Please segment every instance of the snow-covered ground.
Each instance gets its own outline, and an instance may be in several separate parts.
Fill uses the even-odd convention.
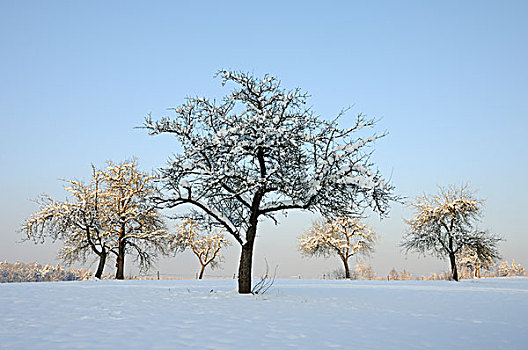
[[[0,349],[110,348],[130,348],[263,349],[291,348],[310,349],[340,348],[347,349],[456,349],[526,349],[528,345],[528,278],[466,280],[459,283],[444,281],[366,281],[278,280],[265,295],[237,295],[235,280],[105,281],[17,283],[0,285]]]

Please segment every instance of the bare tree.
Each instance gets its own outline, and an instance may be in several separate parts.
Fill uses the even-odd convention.
[[[234,84],[234,89],[219,102],[205,98],[189,98],[185,104],[173,109],[174,116],[155,121],[148,117],[144,126],[153,134],[170,133],[178,138],[183,152],[174,156],[161,174],[166,194],[157,200],[167,208],[183,205],[190,205],[206,214],[233,236],[241,248],[238,287],[240,293],[251,293],[253,249],[259,222],[266,217],[276,221],[275,214],[294,209],[316,211],[325,216],[332,214],[343,216],[361,213],[367,206],[383,215],[388,212],[388,203],[392,198],[392,186],[386,183],[370,161],[369,146],[381,136],[373,135],[365,136],[362,129],[372,127],[374,122],[359,115],[355,121],[347,121],[352,127],[340,128],[337,121],[345,111],[332,121],[320,120],[306,104],[308,95],[298,88],[290,91],[281,88],[279,80],[267,74],[261,80],[245,73],[221,70],[218,75],[222,77],[223,84]]]
[[[92,177],[89,184],[74,180],[65,180],[66,184],[65,190],[69,193],[69,201],[56,201],[47,196],[42,196],[37,202],[41,209],[24,222],[22,229],[28,239],[41,244],[46,238],[63,240],[64,244],[59,253],[59,257],[67,263],[79,261],[84,262],[90,254],[94,253],[100,258],[96,275],[100,279],[109,253],[116,257],[116,279],[124,279],[124,261],[126,253],[134,253],[142,269],[148,268],[156,252],[162,252],[167,242],[167,234],[160,212],[149,203],[148,197],[154,194],[153,176],[138,171],[136,160],[116,164],[109,161],[107,169],[99,170],[92,166]]]
[[[387,277],[388,280],[399,280],[399,274],[395,268],[392,268]]]
[[[495,258],[491,256],[485,257],[479,257],[475,249],[468,247],[464,247],[457,253],[456,258],[458,267],[462,273],[462,278],[481,278],[481,270],[487,270],[493,266]],[[469,269],[469,276],[464,277],[463,273],[465,269]]]
[[[388,277],[388,280],[410,280],[412,277],[412,275],[404,269],[403,271],[399,272],[394,268],[392,268],[387,277]]]
[[[360,259],[359,259],[357,263],[355,264],[354,269],[354,273],[353,273],[351,278],[357,280],[371,280],[375,279],[375,273],[373,269],[370,265],[366,264],[364,260]]]
[[[92,166],[92,175],[91,182],[87,184],[77,180],[63,180],[66,184],[65,189],[69,193],[70,201],[56,201],[45,195],[34,201],[40,206],[40,210],[29,217],[24,223],[21,230],[26,235],[26,239],[32,240],[36,243],[43,243],[46,237],[52,240],[64,240],[64,245],[59,252],[59,256],[64,262],[71,264],[78,261],[82,262],[86,261],[87,256],[93,253],[98,256],[99,262],[95,277],[101,278],[110,248],[104,238],[104,231],[107,224],[107,218],[102,203],[106,200],[102,198],[106,195],[102,190],[103,184],[102,174]]]
[[[451,269],[451,277],[455,282],[459,280],[457,268],[457,254],[465,248],[472,249],[480,261],[494,260],[499,257],[497,246],[502,239],[487,232],[477,230],[476,226],[481,216],[483,201],[477,198],[466,184],[459,187],[450,186],[446,188],[440,187],[439,193],[434,195],[424,195],[409,204],[416,212],[415,217],[406,221],[410,227],[404,236],[401,245],[406,252],[415,251],[424,255],[429,253],[440,258],[449,258]]]
[[[212,269],[216,268],[223,260],[223,256],[220,254],[220,250],[231,245],[231,244],[220,230],[212,227],[210,228],[212,232],[205,234],[201,232],[198,222],[191,219],[185,219],[179,226],[176,232],[176,237],[173,243],[173,247],[179,248],[182,247],[188,247],[198,259],[200,264],[200,269],[198,279],[202,279],[206,267],[210,265]]]
[[[375,242],[376,236],[373,230],[367,225],[362,223],[356,218],[346,218],[342,217],[335,220],[322,220],[315,222],[311,228],[304,234],[298,237],[299,241],[298,249],[306,256],[320,256],[327,257],[331,255],[336,255],[342,260],[345,271],[345,278],[350,279],[351,275],[348,261],[353,256],[360,254],[365,254],[373,250],[373,246]]]
[[[524,267],[520,264],[515,264],[515,262],[513,258],[510,266],[508,263],[508,261],[504,261],[500,263],[497,267],[495,272],[496,276],[501,277],[523,276],[526,275],[526,271]]]

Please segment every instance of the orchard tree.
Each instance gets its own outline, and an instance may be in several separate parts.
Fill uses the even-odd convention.
[[[84,262],[89,255],[93,253],[99,257],[99,264],[95,277],[101,277],[109,253],[116,257],[116,279],[123,279],[125,254],[133,253],[143,269],[148,268],[157,252],[163,252],[169,238],[160,213],[149,201],[149,196],[154,195],[153,176],[139,171],[135,159],[117,164],[110,162],[105,170],[99,170],[92,166],[92,177],[89,184],[74,180],[67,180],[65,189],[70,195],[67,201],[56,201],[45,195],[37,201],[41,209],[24,222],[22,229],[28,239],[40,244],[47,238],[54,240],[61,240],[65,243],[59,252],[59,257],[66,262],[71,263],[78,261]]]
[[[390,280],[411,280],[412,276],[411,274],[404,269],[403,271],[399,272],[394,268],[392,268],[387,277],[389,281]]]
[[[473,252],[479,260],[484,262],[500,258],[497,246],[502,239],[485,231],[479,231],[476,226],[481,217],[483,201],[477,198],[467,184],[459,187],[451,186],[446,188],[440,187],[438,195],[423,195],[408,205],[416,211],[414,218],[406,221],[409,226],[408,230],[404,236],[401,245],[406,252],[415,251],[424,255],[429,253],[440,258],[448,258],[451,266],[451,277],[455,282],[459,280],[457,268],[457,254],[461,253],[465,247]]]
[[[372,267],[364,262],[365,261],[361,259],[355,264],[354,268],[354,272],[352,275],[352,279],[361,280],[371,280],[375,279],[375,273]]]
[[[471,270],[472,275],[466,277],[470,277],[481,278],[481,270],[487,270],[491,268],[494,264],[495,257],[491,256],[483,257],[479,257],[475,249],[468,247],[464,247],[456,254],[457,266],[461,271],[463,276],[464,268]],[[464,276],[461,277],[464,278]]]
[[[345,272],[345,278],[350,280],[351,276],[349,265],[349,259],[353,256],[367,253],[373,250],[373,246],[376,238],[375,234],[369,226],[360,222],[358,218],[348,218],[342,217],[335,220],[322,220],[315,222],[311,228],[304,234],[299,237],[299,243],[298,248],[304,256],[319,256],[328,257],[331,255],[337,255],[343,263]]]
[[[198,275],[198,279],[202,279],[206,267],[210,265],[212,269],[216,268],[223,261],[223,257],[220,252],[221,249],[230,246],[231,244],[226,238],[224,234],[218,229],[210,227],[211,232],[208,234],[204,234],[196,221],[189,219],[185,219],[179,226],[176,232],[174,243],[176,249],[182,248],[189,248],[198,259],[200,264],[200,271]]]
[[[107,231],[111,245],[111,252],[116,256],[116,279],[124,279],[124,267],[126,254],[132,254],[139,263],[141,269],[145,270],[149,268],[156,253],[160,252],[165,254],[169,236],[166,230],[161,214],[150,201],[150,197],[157,193],[153,181],[155,176],[139,171],[136,160],[132,160],[117,164],[109,162],[103,176],[106,187],[105,188],[109,199],[106,204],[109,221]]]
[[[59,258],[69,264],[76,262],[85,262],[87,257],[92,254],[98,255],[99,261],[95,275],[96,278],[101,278],[110,248],[105,239],[105,229],[108,221],[102,203],[106,203],[103,197],[107,194],[102,191],[103,185],[102,173],[92,166],[92,177],[89,185],[77,180],[65,180],[65,189],[69,195],[69,200],[63,201],[53,200],[50,196],[44,195],[34,201],[40,206],[40,210],[29,217],[24,223],[21,229],[28,240],[32,240],[36,243],[43,243],[47,237],[53,240],[64,240],[64,245],[59,252]]]
[[[156,199],[167,208],[189,205],[208,215],[240,244],[241,252],[238,274],[238,289],[240,293],[251,293],[253,249],[260,221],[266,217],[276,221],[275,214],[297,209],[318,212],[325,216],[332,214],[342,216],[359,215],[367,206],[382,215],[387,214],[389,201],[393,199],[392,186],[386,183],[370,161],[370,145],[381,136],[371,134],[365,137],[363,129],[372,127],[374,123],[360,114],[349,128],[338,127],[338,120],[344,112],[331,121],[317,117],[307,105],[307,95],[298,88],[290,91],[281,88],[279,80],[269,74],[260,79],[245,73],[222,70],[218,74],[222,79],[222,85],[233,84],[233,89],[219,102],[205,98],[188,98],[186,103],[173,109],[174,116],[155,121],[149,115],[144,125],[152,135],[166,133],[175,135],[181,146],[181,152],[173,156],[167,167],[160,171],[165,194]]]

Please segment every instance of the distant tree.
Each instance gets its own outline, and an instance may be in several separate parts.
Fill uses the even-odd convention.
[[[457,254],[457,263],[461,271],[464,271],[466,268],[469,272],[469,276],[465,276],[462,273],[462,278],[481,278],[481,271],[489,269],[494,265],[494,258],[489,256],[487,257],[479,257],[474,248],[467,247],[463,247]]]
[[[361,280],[371,280],[375,279],[375,273],[372,267],[364,262],[361,258],[355,265],[354,267],[354,271],[352,275],[352,279]]]
[[[399,274],[395,268],[392,268],[388,275],[388,280],[399,280]]]
[[[525,268],[520,264],[516,264],[514,260],[513,259],[511,265],[509,265],[508,261],[504,260],[497,268],[496,275],[499,277],[505,277],[524,276],[526,273]]]
[[[221,249],[230,246],[231,244],[220,230],[210,227],[211,231],[209,234],[204,234],[201,230],[198,222],[190,219],[185,219],[179,226],[176,232],[175,239],[173,243],[177,249],[181,247],[185,248],[189,248],[198,259],[200,264],[200,269],[198,279],[202,279],[206,267],[210,265],[212,269],[216,268],[223,260],[223,256],[219,253]]]
[[[325,279],[327,275],[329,279],[345,279],[345,270],[341,267],[339,267],[335,269],[324,275],[324,277]]]
[[[524,276],[526,275],[526,271],[524,267],[520,264],[516,264],[514,259],[512,259],[511,268],[510,273],[514,275],[515,276]]]
[[[35,262],[26,264],[19,262],[12,264],[11,264],[6,261],[0,263],[0,283],[13,282],[29,282],[52,281],[63,281],[84,280],[92,277],[92,274],[91,270],[74,269],[68,270],[59,264],[55,266],[48,264],[43,266]]]
[[[411,219],[406,221],[410,227],[404,236],[401,245],[406,252],[415,251],[424,255],[429,253],[441,258],[449,258],[451,269],[451,277],[455,282],[459,280],[457,268],[457,254],[465,248],[472,249],[480,261],[496,260],[499,256],[497,245],[502,239],[487,232],[477,230],[476,226],[481,216],[483,201],[477,198],[467,185],[458,187],[452,186],[445,188],[440,187],[439,193],[435,195],[424,195],[409,204],[416,212],[415,216]]]
[[[349,279],[351,276],[348,260],[353,256],[360,254],[365,254],[373,250],[374,243],[376,238],[375,234],[369,226],[360,222],[358,218],[348,218],[342,217],[335,220],[322,220],[315,222],[311,228],[304,234],[298,237],[299,243],[298,248],[304,256],[320,256],[327,257],[331,255],[337,255],[343,263],[345,274],[345,278]]]
[[[500,277],[508,277],[510,274],[510,267],[508,261],[503,261],[497,268],[497,276]]]
[[[394,268],[393,267],[389,273],[388,278],[390,280],[410,280],[412,277],[412,275],[404,269],[403,271],[399,272]]]
[[[412,278],[412,274],[407,271],[405,269],[399,273],[399,276],[400,280],[411,280]]]
[[[99,264],[95,276],[101,278],[108,254],[113,254],[116,258],[116,279],[123,279],[125,254],[133,253],[143,269],[148,268],[155,254],[163,251],[167,243],[167,233],[160,213],[149,201],[149,196],[154,195],[153,177],[138,170],[136,160],[116,164],[109,161],[107,169],[99,170],[92,166],[92,177],[89,184],[74,180],[67,180],[65,189],[70,195],[69,201],[56,201],[47,196],[41,197],[37,202],[41,209],[24,222],[22,229],[28,239],[40,244],[47,238],[64,241],[64,245],[59,252],[59,257],[66,262],[84,261],[93,252],[99,257]]]
[[[340,216],[358,215],[369,207],[383,215],[387,214],[389,201],[393,199],[392,186],[386,183],[370,161],[370,145],[381,136],[372,135],[365,137],[360,130],[375,125],[360,114],[350,128],[338,127],[338,118],[328,121],[318,118],[306,104],[308,95],[299,89],[288,91],[281,88],[279,80],[266,74],[261,80],[245,73],[224,71],[218,72],[224,84],[231,83],[236,87],[219,102],[205,98],[189,98],[185,104],[174,109],[174,117],[153,121],[149,115],[144,126],[153,134],[169,133],[175,135],[181,144],[182,153],[176,155],[162,172],[163,187],[169,193],[157,199],[168,208],[189,204],[210,217],[241,245],[238,287],[239,293],[251,293],[253,251],[259,223],[264,218],[275,220],[275,214],[294,209],[316,211],[327,217],[331,213]]]

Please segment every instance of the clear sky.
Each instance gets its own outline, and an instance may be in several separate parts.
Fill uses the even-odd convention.
[[[102,168],[107,160],[120,161],[135,155],[144,171],[161,167],[178,146],[170,136],[149,137],[144,130],[135,129],[150,111],[156,118],[167,114],[166,108],[179,106],[186,96],[220,97],[223,91],[214,74],[220,67],[248,71],[260,76],[268,72],[281,78],[284,87],[300,87],[312,94],[311,105],[322,118],[334,117],[342,107],[353,105],[350,117],[359,112],[379,119],[376,130],[390,133],[376,144],[374,160],[402,196],[411,197],[436,191],[436,186],[469,182],[487,202],[481,227],[502,235],[507,241],[501,245],[502,255],[528,266],[528,221],[526,213],[528,166],[528,1],[336,1],[332,2],[290,1],[221,1],[167,2],[105,1],[78,2],[68,1],[1,1],[0,6],[0,222],[0,260],[55,263],[57,245],[20,243],[19,225],[38,207],[27,199],[46,193],[58,199],[65,199],[60,178],[88,179],[91,163]],[[294,214],[282,220],[280,226],[264,223],[256,242],[255,271],[262,271],[265,257],[284,276],[317,277],[340,266],[337,259],[301,259],[296,249],[296,236],[311,225],[312,215]],[[395,203],[390,219],[369,219],[382,238],[368,261],[381,276],[394,267],[420,275],[447,270],[447,262],[402,255],[397,245],[405,228],[402,219],[412,215],[408,209]],[[185,254],[158,262],[161,273],[193,276],[198,266],[191,255]],[[219,275],[232,275],[236,269],[239,247],[233,246]]]

